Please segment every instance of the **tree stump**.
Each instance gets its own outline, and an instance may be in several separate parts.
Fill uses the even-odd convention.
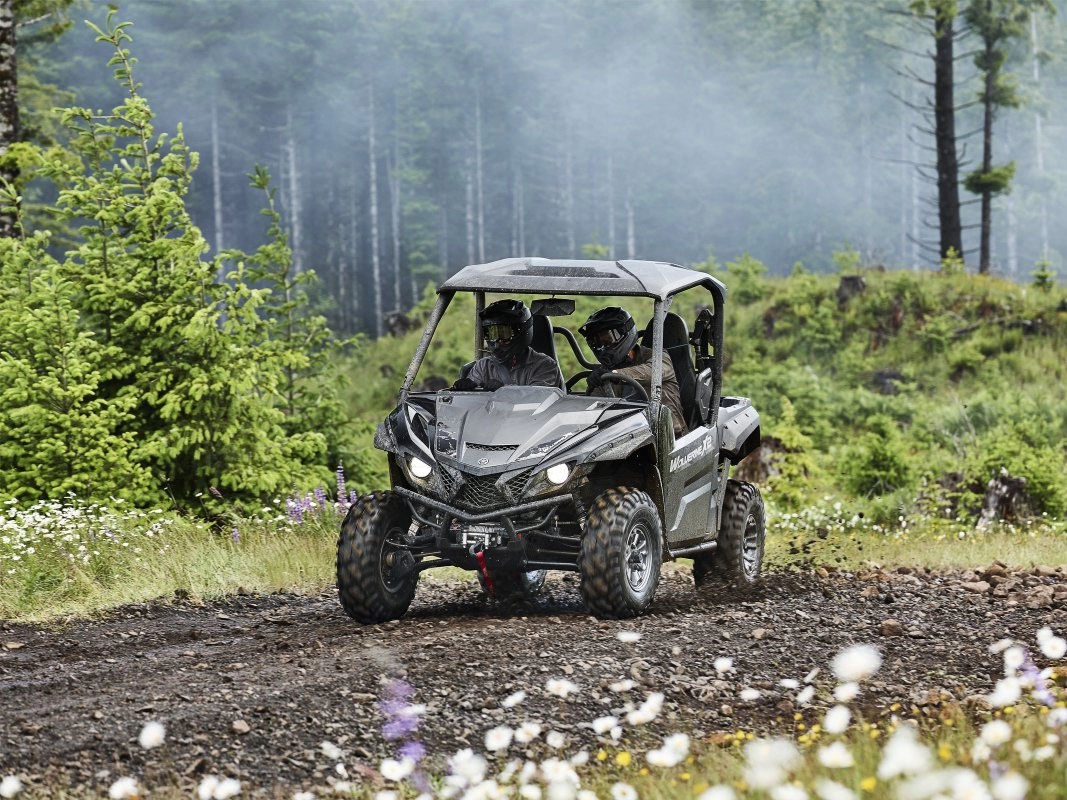
[[[1001,468],[1000,473],[989,481],[983,501],[978,527],[983,528],[988,527],[997,521],[1017,521],[1032,515],[1032,503],[1026,488],[1027,478],[1011,476],[1006,469]]]
[[[850,300],[855,296],[865,291],[866,287],[866,283],[862,276],[856,275],[842,275],[839,284],[837,291],[837,299],[839,308],[843,308],[847,306]]]

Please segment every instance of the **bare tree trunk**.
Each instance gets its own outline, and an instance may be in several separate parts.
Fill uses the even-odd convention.
[[[471,156],[468,152],[465,165],[465,212],[467,255],[467,264],[475,264],[475,216],[473,195],[474,191],[473,185],[474,181]]]
[[[287,106],[287,128],[286,132],[287,140],[287,167],[289,175],[290,203],[290,227],[291,233],[290,242],[294,272],[298,274],[303,271],[302,254],[302,212],[300,192],[300,182],[296,149],[296,134],[293,120],[292,107]]]
[[[222,201],[222,179],[220,163],[220,146],[217,99],[213,91],[211,102],[211,110],[210,131],[212,152],[211,159],[214,236],[215,252],[221,252],[224,248],[223,216]]]
[[[393,147],[391,155],[387,160],[388,183],[390,190],[390,218],[392,255],[394,303],[394,308],[400,311],[403,307],[401,292],[400,221],[401,200],[399,130],[394,120],[393,139]]]
[[[996,71],[990,66],[985,69],[983,99],[983,143],[982,172],[988,176],[992,168],[992,135]],[[981,217],[979,274],[988,274],[991,267],[991,211],[992,191],[987,187],[981,193]],[[992,39],[987,39],[985,47],[985,64],[992,65],[995,54]]]
[[[1013,193],[1008,193],[1006,199],[1006,218],[1007,228],[1006,235],[1007,257],[1007,266],[1009,275],[1014,279],[1018,272],[1018,220],[1015,207],[1015,199]],[[1008,152],[1012,152],[1013,148],[1011,120],[1007,119],[1004,127],[1005,139],[1005,146]]]
[[[375,93],[373,80],[369,79],[367,84],[368,92],[368,160],[371,238],[371,253],[372,267],[374,328],[376,337],[381,337],[383,333],[383,314],[381,272],[379,238],[379,219],[377,173],[375,105]]]
[[[616,228],[615,205],[613,155],[609,153],[607,161],[607,213],[608,235],[608,255],[611,260],[616,259]]]
[[[574,191],[572,143],[571,134],[571,128],[569,120],[565,127],[564,136],[564,207],[567,242],[567,250],[570,258],[575,258],[577,254],[574,212],[575,208]]]
[[[1035,133],[1036,169],[1038,176],[1043,180],[1045,176],[1044,143],[1042,118],[1040,109],[1035,105],[1034,117]],[[1042,260],[1047,260],[1049,255],[1048,199],[1046,191],[1042,190],[1040,194],[1040,227]],[[1032,13],[1030,17],[1030,34],[1032,53],[1032,70],[1035,87],[1040,87],[1041,77],[1036,13]]]
[[[634,207],[633,203],[632,186],[628,184],[627,189],[625,202],[627,219],[627,258],[633,260],[636,256],[636,247],[635,224]]]
[[[873,202],[873,185],[870,124],[868,114],[862,113],[861,118],[860,144],[863,173],[863,204],[864,208],[863,231],[863,258],[868,261],[872,258],[873,244],[871,225]],[[867,108],[867,84],[866,80],[861,80],[859,90],[859,102],[862,110]]]
[[[909,191],[908,178],[910,173],[914,172],[914,167],[909,165],[909,148],[907,118],[908,107],[901,102],[899,131],[900,139],[900,231],[900,267],[907,267],[908,254],[908,199]]]
[[[485,238],[483,168],[482,112],[480,87],[476,90],[475,127],[475,157],[477,200],[477,220],[478,258],[480,263],[485,263]]]
[[[12,145],[19,140],[20,126],[18,104],[18,86],[16,44],[16,25],[14,7],[14,0],[0,0],[0,157],[5,156]],[[0,214],[0,237],[11,237],[16,235],[16,222],[14,213],[9,212]],[[17,169],[9,165],[0,171],[0,179],[13,183],[18,177]]]
[[[938,199],[940,238],[940,255],[942,259],[948,256],[950,249],[963,258],[962,233],[959,199],[959,167],[956,148],[953,66],[954,62],[954,14],[949,12],[949,0],[941,0],[935,4],[935,82],[934,93],[935,133],[937,153]]]

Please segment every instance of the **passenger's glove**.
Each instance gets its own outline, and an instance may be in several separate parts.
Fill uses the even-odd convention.
[[[590,374],[587,379],[587,385],[590,390],[598,388],[603,384],[603,376],[613,371],[601,365],[592,369]]]
[[[451,388],[456,391],[472,391],[478,388],[478,384],[468,377],[463,377],[456,381]]]

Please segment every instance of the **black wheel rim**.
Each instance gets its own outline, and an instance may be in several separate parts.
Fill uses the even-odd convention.
[[[644,523],[638,522],[629,530],[624,551],[624,567],[627,583],[634,594],[640,594],[644,592],[650,581],[652,573],[652,550],[649,532]]]
[[[746,577],[753,580],[758,574],[760,566],[760,548],[759,525],[754,514],[750,513],[746,520],[746,525],[742,542],[742,565]]]
[[[396,593],[402,590],[408,577],[397,579],[392,576],[393,555],[398,552],[407,549],[401,541],[406,529],[393,525],[383,538],[379,558],[380,575],[383,587],[391,593]]]

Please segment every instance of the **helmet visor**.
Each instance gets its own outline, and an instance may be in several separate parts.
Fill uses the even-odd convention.
[[[483,326],[483,332],[485,340],[490,342],[501,341],[509,341],[513,339],[515,334],[513,326],[506,324],[494,324],[487,324]]]
[[[615,328],[592,333],[586,336],[586,341],[590,348],[595,349],[603,347],[609,347],[616,344],[624,338],[624,333],[619,329]]]

